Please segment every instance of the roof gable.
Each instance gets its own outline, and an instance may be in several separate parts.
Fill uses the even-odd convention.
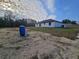
[[[61,22],[51,19],[47,19],[49,20],[44,20],[40,22],[37,23],[45,23],[52,22],[56,22],[61,23]]]

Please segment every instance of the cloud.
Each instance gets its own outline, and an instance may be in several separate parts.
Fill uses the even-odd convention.
[[[28,13],[27,16],[40,21],[40,20],[43,20],[47,18],[52,18],[55,19],[57,17],[54,15],[54,12],[55,12],[55,7],[54,4],[55,3],[54,0],[30,0],[30,1],[27,0],[27,3],[26,4],[27,4],[27,8],[29,9],[26,11]],[[28,6],[29,3],[30,5]],[[30,3],[31,3],[31,4]]]
[[[49,15],[54,14],[55,10],[55,1],[53,0],[39,0],[43,6],[43,7],[46,11],[48,14]]]
[[[47,15],[47,13],[45,11],[40,5],[41,5],[40,2],[38,2],[38,0],[31,0],[29,1],[29,0],[26,0],[26,2],[25,1],[23,2],[24,3],[24,6],[26,11],[24,11],[24,14],[27,16],[27,18],[31,18],[34,19],[38,21],[38,20],[40,21],[41,20],[45,19]],[[27,3],[26,3],[27,2]]]
[[[48,19],[56,19],[56,15],[51,15],[46,18]]]
[[[9,10],[14,10],[14,13],[18,14],[19,18],[31,18],[31,19],[34,19],[38,21],[40,21],[48,18],[56,18],[56,16],[54,15],[54,12],[55,12],[55,6],[54,6],[54,3],[55,3],[54,0],[11,0],[11,2],[10,2],[12,5],[8,8]],[[44,2],[44,5],[43,2]],[[12,3],[11,2],[12,2]]]
[[[52,15],[55,11],[55,1],[53,0],[47,0],[47,2],[48,8]]]

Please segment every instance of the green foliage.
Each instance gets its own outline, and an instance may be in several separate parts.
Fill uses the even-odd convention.
[[[0,48],[4,47],[2,46],[4,45],[0,44]]]
[[[18,50],[22,47],[18,46],[14,48],[16,49],[17,50]]]
[[[65,19],[61,22],[66,23],[71,23],[71,20],[67,19]]]
[[[64,19],[62,22],[62,23],[71,24],[77,24],[76,21],[72,21],[68,19]]]
[[[72,24],[77,24],[76,21],[72,21]]]
[[[15,21],[10,18],[9,19],[4,17],[0,17],[0,27],[17,27],[22,24],[23,25],[27,26],[27,21],[23,20],[17,20]]]

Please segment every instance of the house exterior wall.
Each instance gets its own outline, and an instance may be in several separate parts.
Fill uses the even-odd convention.
[[[56,27],[62,27],[63,24],[61,23],[55,22],[51,22],[51,25],[49,25],[49,21],[48,23],[42,23],[41,22],[41,26],[40,25],[40,24],[35,24],[35,27]]]
[[[35,24],[35,27],[39,27],[39,24]]]
[[[55,27],[55,25],[53,21],[50,26],[49,23],[44,23],[46,24],[42,23],[41,26],[42,27]]]
[[[55,22],[55,27],[62,27],[62,25],[65,25],[63,23]]]
[[[65,29],[66,28],[68,28],[77,27],[75,25],[71,24],[64,24]]]

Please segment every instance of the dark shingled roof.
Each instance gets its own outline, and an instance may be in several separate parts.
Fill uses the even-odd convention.
[[[52,22],[56,22],[61,23],[61,22],[51,19],[47,19],[49,20],[44,20],[37,23],[45,23]]]

